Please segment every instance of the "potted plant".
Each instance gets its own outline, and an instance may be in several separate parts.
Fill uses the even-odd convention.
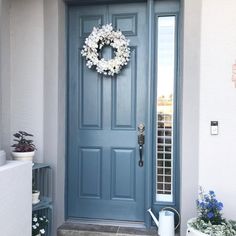
[[[40,191],[38,190],[32,190],[32,203],[33,205],[39,203],[40,201],[39,197],[40,195]]]
[[[33,178],[32,187],[32,203],[33,205],[39,203],[40,201],[39,197],[40,195],[40,191],[35,188],[35,182]]]
[[[208,235],[215,236],[231,236],[236,235],[236,222],[234,221],[226,220],[222,215],[223,203],[219,202],[216,198],[214,191],[209,191],[209,193],[204,193],[201,189],[200,193],[199,198],[197,202],[198,217],[190,220],[188,222],[187,236],[210,236]]]
[[[46,216],[38,216],[37,214],[33,214],[32,221],[32,236],[37,236],[44,235],[46,232],[46,227],[47,227],[49,222]]]
[[[13,159],[16,160],[30,160],[32,161],[35,154],[36,147],[35,146],[33,143],[33,140],[26,138],[29,137],[33,137],[33,135],[28,133],[24,131],[20,131],[14,134],[13,133],[15,143],[11,146],[15,149],[12,152]]]

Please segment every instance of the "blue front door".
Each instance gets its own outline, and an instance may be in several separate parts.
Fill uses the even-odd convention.
[[[145,3],[137,3],[133,4],[123,4],[70,7],[69,12],[69,60],[68,67],[69,71],[68,108],[68,146],[67,187],[67,217],[72,218],[83,218],[140,221],[144,222],[144,199],[145,193],[144,188],[145,168],[138,166],[139,154],[137,140],[137,126],[141,123],[145,123],[145,114],[147,74],[147,40],[146,7]],[[115,77],[106,77],[99,74],[95,71],[86,67],[85,62],[80,53],[86,37],[90,34],[94,26],[101,25],[111,23],[115,28],[120,29],[125,36],[130,40],[131,56],[129,64]],[[108,59],[113,55],[111,49],[106,47],[103,51],[103,56]]]

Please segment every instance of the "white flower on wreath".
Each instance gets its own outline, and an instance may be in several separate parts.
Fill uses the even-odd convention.
[[[41,234],[45,234],[46,231],[43,229],[41,229],[40,232]]]
[[[113,76],[119,73],[123,66],[127,65],[127,64],[130,59],[130,55],[129,40],[123,35],[120,30],[115,31],[110,23],[99,28],[94,27],[92,32],[85,40],[85,44],[82,49],[81,53],[87,60],[86,64],[88,68],[95,67],[98,73],[106,75]],[[109,45],[115,49],[116,49],[114,53],[115,57],[109,60],[105,60],[104,58],[99,58],[99,52],[104,45]]]

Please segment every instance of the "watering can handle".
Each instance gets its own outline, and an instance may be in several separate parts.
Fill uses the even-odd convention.
[[[181,219],[179,212],[175,209],[171,207],[165,207],[161,209],[161,211],[166,210],[171,210],[175,212],[178,216],[179,221],[178,222],[178,223],[175,228],[175,230],[179,227],[180,223],[180,219]]]

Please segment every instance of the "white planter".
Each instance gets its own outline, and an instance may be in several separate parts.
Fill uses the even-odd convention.
[[[190,227],[188,227],[187,231],[186,236],[209,236],[209,235],[196,230],[194,228]]]
[[[14,160],[27,161],[32,161],[35,154],[35,151],[31,151],[33,152],[12,152],[12,155]]]
[[[40,191],[36,190],[32,192],[32,204],[36,204],[40,202],[39,195],[40,197]]]
[[[186,236],[208,236],[210,235],[201,232],[191,227],[189,224],[190,223],[196,219],[194,218],[192,219],[190,219],[187,224],[187,229]]]

